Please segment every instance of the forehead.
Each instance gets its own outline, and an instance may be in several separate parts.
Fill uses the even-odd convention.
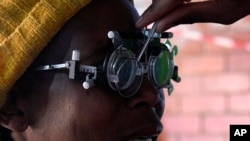
[[[81,11],[71,20],[70,28],[73,28],[73,32],[71,37],[72,39],[70,45],[70,49],[76,49],[80,50],[82,58],[86,61],[90,58],[95,59],[98,55],[103,56],[101,55],[106,54],[109,49],[111,40],[107,36],[108,31],[112,30],[121,31],[132,31],[137,30],[135,27],[135,23],[138,17],[138,15],[132,5],[128,4],[121,3],[112,1],[112,4],[107,3],[103,4],[96,3],[98,4],[93,4],[88,8]],[[91,13],[91,17],[90,14],[88,14]],[[92,57],[95,56],[95,58]]]

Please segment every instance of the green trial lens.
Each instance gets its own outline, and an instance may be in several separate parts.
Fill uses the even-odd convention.
[[[150,77],[153,82],[156,86],[157,87],[163,87],[167,85],[168,85],[169,82],[173,73],[173,69],[172,69],[174,65],[173,60],[172,60],[170,55],[168,51],[166,50],[162,50],[159,54],[159,55],[152,58],[152,64],[151,62],[150,67],[151,73],[148,75],[152,75]]]

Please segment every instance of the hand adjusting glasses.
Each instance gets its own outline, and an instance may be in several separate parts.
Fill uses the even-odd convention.
[[[177,55],[177,46],[171,47],[169,40],[166,44],[160,43],[160,38],[168,38],[172,37],[172,33],[167,33],[167,32],[160,34],[154,33],[147,30],[140,32],[125,32],[109,31],[108,36],[112,41],[114,48],[111,54],[107,55],[102,65],[98,66],[91,66],[79,64],[80,58],[80,52],[77,50],[73,50],[72,55],[72,59],[62,64],[56,64],[41,66],[36,68],[36,71],[44,71],[60,69],[69,69],[69,79],[81,80],[84,89],[88,89],[96,85],[103,86],[107,86],[113,90],[118,92],[121,96],[127,98],[133,96],[139,89],[142,83],[143,77],[147,76],[148,78],[154,86],[159,89],[162,88],[168,88],[169,95],[173,90],[173,86],[171,82],[171,78],[172,79],[177,82],[180,82],[180,78],[178,75],[178,68],[174,64],[173,58]],[[139,57],[125,46],[128,39],[146,38],[148,37],[146,42],[143,47],[146,47],[140,53]],[[121,38],[124,37],[125,39]]]

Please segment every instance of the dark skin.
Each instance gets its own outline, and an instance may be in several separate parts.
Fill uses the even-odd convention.
[[[1,110],[1,125],[11,131],[12,138],[16,141],[53,141],[57,140],[64,141],[126,141],[152,135],[159,134],[162,130],[162,125],[160,121],[164,107],[164,97],[162,91],[155,89],[149,81],[145,78],[140,89],[133,97],[125,99],[121,97],[118,93],[104,87],[96,86],[86,90],[82,88],[82,84],[78,81],[68,79],[68,72],[33,72],[27,71],[15,85],[12,90],[4,106]],[[72,49],[78,49],[81,53],[81,57],[80,64],[94,65],[103,61],[107,53],[112,48],[108,46],[110,41],[107,37],[107,31],[112,30],[127,31],[136,30],[135,23],[138,18],[138,14],[130,3],[126,0],[94,0],[91,4],[84,8],[67,23],[49,44],[33,64],[32,67],[42,65],[60,63],[70,60]]]
[[[155,21],[159,21],[156,31],[158,32],[162,32],[172,27],[182,24],[205,23],[218,23],[227,25],[231,24],[244,17],[250,14],[250,0],[212,0],[196,2],[191,2],[191,0],[153,0],[152,4],[143,14],[137,23],[137,27],[141,28]]]

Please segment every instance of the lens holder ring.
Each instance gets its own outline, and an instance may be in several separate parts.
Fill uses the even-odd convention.
[[[134,79],[135,81],[136,72],[133,73],[134,72],[131,72],[129,78],[128,76],[128,80],[126,84],[121,86],[118,86],[118,82],[116,85],[116,88],[120,90],[128,89],[133,81]],[[136,71],[136,63],[135,61],[130,59],[126,59],[120,66],[117,71],[116,73],[119,77],[119,74],[123,71],[124,71],[123,69],[126,64],[130,62],[131,62],[131,68],[132,66],[131,70],[135,70]],[[135,63],[134,65],[132,64]]]
[[[152,83],[153,83],[156,88],[160,88],[167,87],[169,85],[171,78],[173,74],[174,64],[172,59],[168,58],[167,59],[167,68],[164,69],[168,69],[167,72],[168,70],[167,76],[166,76],[168,80],[168,81],[164,82],[166,83],[160,84],[158,83],[156,78],[156,74],[159,72],[156,72],[155,67],[156,69],[156,62],[158,58],[159,60],[159,55],[164,51],[170,52],[168,51],[170,50],[163,48],[159,51],[158,50],[156,55],[156,52],[153,52],[150,56],[148,60],[148,67],[147,65],[148,73],[148,77]]]
[[[136,94],[140,88],[143,80],[143,76],[144,72],[143,66],[140,62],[136,62],[136,67],[135,65],[136,70],[136,74],[134,79],[135,80],[130,82],[132,82],[130,86],[129,88],[128,86],[128,88],[124,90],[118,89],[119,94],[123,97],[126,98],[128,98]],[[117,86],[118,88],[120,87],[118,86]]]
[[[120,90],[117,84],[119,83],[119,79],[118,75],[119,71],[118,66],[120,60],[125,58],[135,60],[135,54],[131,51],[127,49],[124,47],[120,47],[112,52],[108,60],[106,68],[107,68],[106,74],[107,80],[108,83],[111,89],[115,91],[119,91]]]

